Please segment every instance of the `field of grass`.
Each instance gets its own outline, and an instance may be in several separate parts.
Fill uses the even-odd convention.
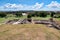
[[[2,23],[8,20],[19,19],[24,19],[28,17],[26,16],[19,17],[11,16],[13,17],[8,17],[0,18],[0,23]],[[32,19],[44,20],[46,19],[47,21],[50,17],[49,16],[44,18],[42,17],[32,17]]]
[[[60,21],[60,18],[54,18],[59,21]]]
[[[0,40],[60,40],[60,30],[54,29],[56,28],[51,28],[44,26],[46,25],[36,24],[25,24],[15,25],[3,24],[5,25],[0,25]]]
[[[41,20],[49,20],[47,19],[52,18],[48,15],[47,17],[32,17],[32,19]]]
[[[0,23],[2,23],[8,20],[19,19],[23,19],[27,18],[27,16],[17,17],[16,17],[12,15],[12,17],[6,16],[8,17],[0,18]],[[49,15],[46,17],[32,17],[33,20],[49,20],[51,17]],[[60,22],[60,18],[55,18],[56,20]]]
[[[17,17],[11,16],[13,17],[9,17],[5,18],[7,17],[1,18],[0,19],[0,23],[2,23],[8,20],[18,19],[22,19],[27,18],[27,16]]]

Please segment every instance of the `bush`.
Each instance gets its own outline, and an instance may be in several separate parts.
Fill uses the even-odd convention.
[[[22,13],[16,13],[16,15],[15,13],[16,17],[21,17],[22,15]]]
[[[6,17],[7,16],[6,13],[0,13],[0,17]]]
[[[51,12],[51,17],[54,17],[55,12]]]
[[[31,17],[33,16],[30,14],[27,15],[27,19],[30,23],[32,21]]]
[[[41,14],[40,12],[40,17],[47,17],[47,13],[43,12]]]
[[[36,16],[37,17],[47,17],[48,13],[47,15],[47,12],[42,12],[44,11],[40,12],[36,11],[36,12],[32,14],[32,17]]]
[[[33,17],[35,17],[35,14],[33,13],[30,15]]]
[[[32,16],[33,15],[29,14],[28,13],[27,18],[31,18]]]

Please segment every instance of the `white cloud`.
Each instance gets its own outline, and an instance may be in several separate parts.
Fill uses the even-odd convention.
[[[38,4],[40,3],[36,3],[33,7],[35,9],[39,9],[43,7],[44,3]]]
[[[8,3],[3,6],[6,8],[23,8],[23,5],[19,4],[20,5],[14,4],[12,4]]]
[[[5,11],[5,9],[10,10],[37,10],[41,8],[41,6],[42,8],[44,3],[39,4],[39,3],[34,4],[36,5],[28,5],[16,4],[12,4],[8,3],[2,6]]]
[[[8,3],[2,6],[0,6],[0,12],[2,10],[6,11],[10,11],[14,10],[12,11],[23,10],[60,10],[60,3],[59,3],[56,1],[52,1],[50,4],[46,5],[43,4],[45,3],[38,3],[38,2],[33,5],[29,5],[21,4],[14,4]]]
[[[56,1],[52,1],[50,4],[46,5],[48,8],[60,8],[60,3],[59,3]]]

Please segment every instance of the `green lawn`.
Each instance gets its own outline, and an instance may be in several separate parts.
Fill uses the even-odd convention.
[[[46,18],[40,17],[32,17],[32,19],[41,20],[47,20],[51,17],[44,17]]]
[[[41,20],[49,20],[47,19],[52,18],[48,15],[47,17],[32,17],[32,19]]]
[[[10,17],[4,18],[0,18],[0,23],[2,23],[8,20],[18,19],[22,19],[27,18],[27,16],[23,16],[21,17]]]

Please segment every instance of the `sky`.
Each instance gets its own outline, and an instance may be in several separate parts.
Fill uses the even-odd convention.
[[[60,0],[0,0],[0,11],[12,11],[25,10],[31,10],[44,11],[60,11]]]

